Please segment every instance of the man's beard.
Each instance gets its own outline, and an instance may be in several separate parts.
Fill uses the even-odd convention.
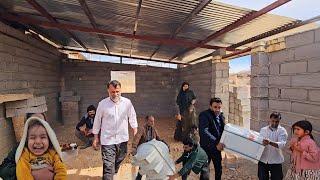
[[[218,116],[221,114],[221,111],[214,111],[214,113],[217,117]]]
[[[279,125],[270,125],[271,128],[277,129]]]
[[[120,100],[120,95],[118,96],[113,96],[115,97],[111,96],[112,101],[117,102]]]

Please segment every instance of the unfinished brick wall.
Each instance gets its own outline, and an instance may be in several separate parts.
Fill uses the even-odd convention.
[[[25,93],[27,92],[32,93],[37,96],[45,96],[49,110],[47,114],[50,122],[56,120],[57,110],[57,95],[60,89],[59,81],[60,65],[60,53],[54,48],[46,43],[35,39],[28,35],[26,35],[22,32],[8,26],[0,22],[0,94],[15,93]],[[0,158],[4,157],[2,153],[11,148],[15,141],[11,121],[4,120],[5,114],[1,112],[5,111],[3,102],[0,106],[0,139],[1,145]]]
[[[76,61],[64,62],[62,67],[64,80],[63,84],[66,91],[74,91],[81,99],[79,103],[80,112],[80,116],[86,112],[86,108],[91,104],[97,105],[100,100],[108,96],[106,88],[106,84],[110,79],[110,71],[114,70],[129,71],[135,71],[136,75],[136,93],[130,94],[124,94],[122,95],[131,99],[138,115],[143,117],[147,114],[153,114],[159,117],[173,117],[176,112],[176,98],[182,82],[186,81],[191,84],[191,88],[195,93],[197,97],[197,112],[205,110],[209,107],[209,99],[219,92],[213,87],[217,79],[223,78],[228,84],[228,63],[223,63],[224,70],[219,67],[217,72],[215,71],[216,67],[211,60],[194,65],[179,69],[160,68],[143,66],[119,64],[100,62]],[[229,104],[226,98],[230,98],[228,94],[227,97],[223,96],[224,108],[228,108]],[[222,91],[217,95],[223,95]],[[228,112],[228,110],[223,111]]]
[[[243,124],[242,109],[241,101],[237,96],[237,92],[236,88],[233,88],[233,91],[230,91],[229,94],[229,120],[228,122],[236,125],[243,126]]]
[[[106,85],[110,78],[110,71],[114,70],[127,71],[135,71],[136,79],[136,93],[124,93],[123,96],[129,98],[132,102],[139,117],[140,116],[144,116],[151,113],[157,117],[172,117],[175,113],[175,97],[177,89],[176,81],[177,75],[177,70],[175,69],[151,67],[146,66],[130,65],[99,62],[90,62],[78,61],[76,62],[63,62],[63,71],[65,82],[65,89],[73,91],[81,98],[79,103],[80,115],[86,114],[86,108],[91,104],[97,106],[99,101],[108,96]]]
[[[5,117],[5,113],[3,104],[0,104],[0,143],[0,162],[2,162],[4,156],[8,153],[15,143],[16,142],[15,137],[15,136],[11,120],[3,118]]]
[[[295,122],[301,120],[307,120],[311,122],[313,126],[313,134],[319,145],[320,141],[320,29],[310,31],[301,33],[286,37],[285,40],[286,48],[281,50],[268,53],[261,51],[253,53],[252,58],[252,67],[251,71],[252,75],[251,84],[252,89],[251,94],[251,127],[255,130],[259,130],[261,127],[266,125],[269,118],[269,114],[273,111],[279,111],[282,115],[282,124],[291,136],[291,125]],[[286,158],[288,161],[288,154]]]
[[[198,114],[202,111],[208,109],[209,105],[209,101],[211,97],[211,93],[210,91],[211,87],[212,73],[212,63],[209,61],[205,61],[205,62],[179,69],[179,74],[180,78],[178,84],[178,86],[180,89],[182,82],[186,81],[186,82],[190,83],[190,88],[195,94],[197,98],[196,106],[197,114]],[[178,95],[178,91],[177,89],[177,93]]]

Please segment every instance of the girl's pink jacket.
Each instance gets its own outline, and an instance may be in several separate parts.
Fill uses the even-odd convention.
[[[292,151],[291,162],[294,166],[296,171],[307,170],[311,170],[320,169],[320,150],[315,141],[310,138],[308,135],[303,137],[299,142],[297,137],[292,138],[290,142],[290,146],[298,142],[298,146],[304,151],[302,153],[297,151],[296,150]]]

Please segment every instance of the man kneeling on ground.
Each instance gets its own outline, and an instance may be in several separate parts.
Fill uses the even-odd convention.
[[[173,180],[181,176],[183,180],[187,180],[187,178],[191,171],[192,171],[196,174],[200,174],[200,180],[209,180],[209,175],[210,177],[208,166],[208,157],[206,153],[200,146],[200,145],[193,140],[189,137],[186,137],[183,142],[184,153],[182,154],[180,158],[176,160],[176,164],[183,163],[183,166],[181,170],[177,173],[171,176],[169,176],[169,180]]]
[[[92,132],[93,124],[95,116],[96,109],[95,106],[91,105],[87,108],[87,113],[83,116],[76,126],[75,134],[79,139],[85,143],[85,145],[80,147],[80,149],[84,149],[91,146],[93,140],[93,136]],[[85,129],[81,127],[85,125]]]

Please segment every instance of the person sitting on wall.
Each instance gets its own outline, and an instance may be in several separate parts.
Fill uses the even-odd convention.
[[[91,105],[87,107],[87,112],[81,119],[76,126],[75,134],[79,139],[85,143],[85,145],[80,147],[80,149],[84,149],[91,146],[93,140],[93,136],[92,131],[94,121],[96,110],[95,106]],[[85,125],[85,126],[83,129],[82,127]]]

